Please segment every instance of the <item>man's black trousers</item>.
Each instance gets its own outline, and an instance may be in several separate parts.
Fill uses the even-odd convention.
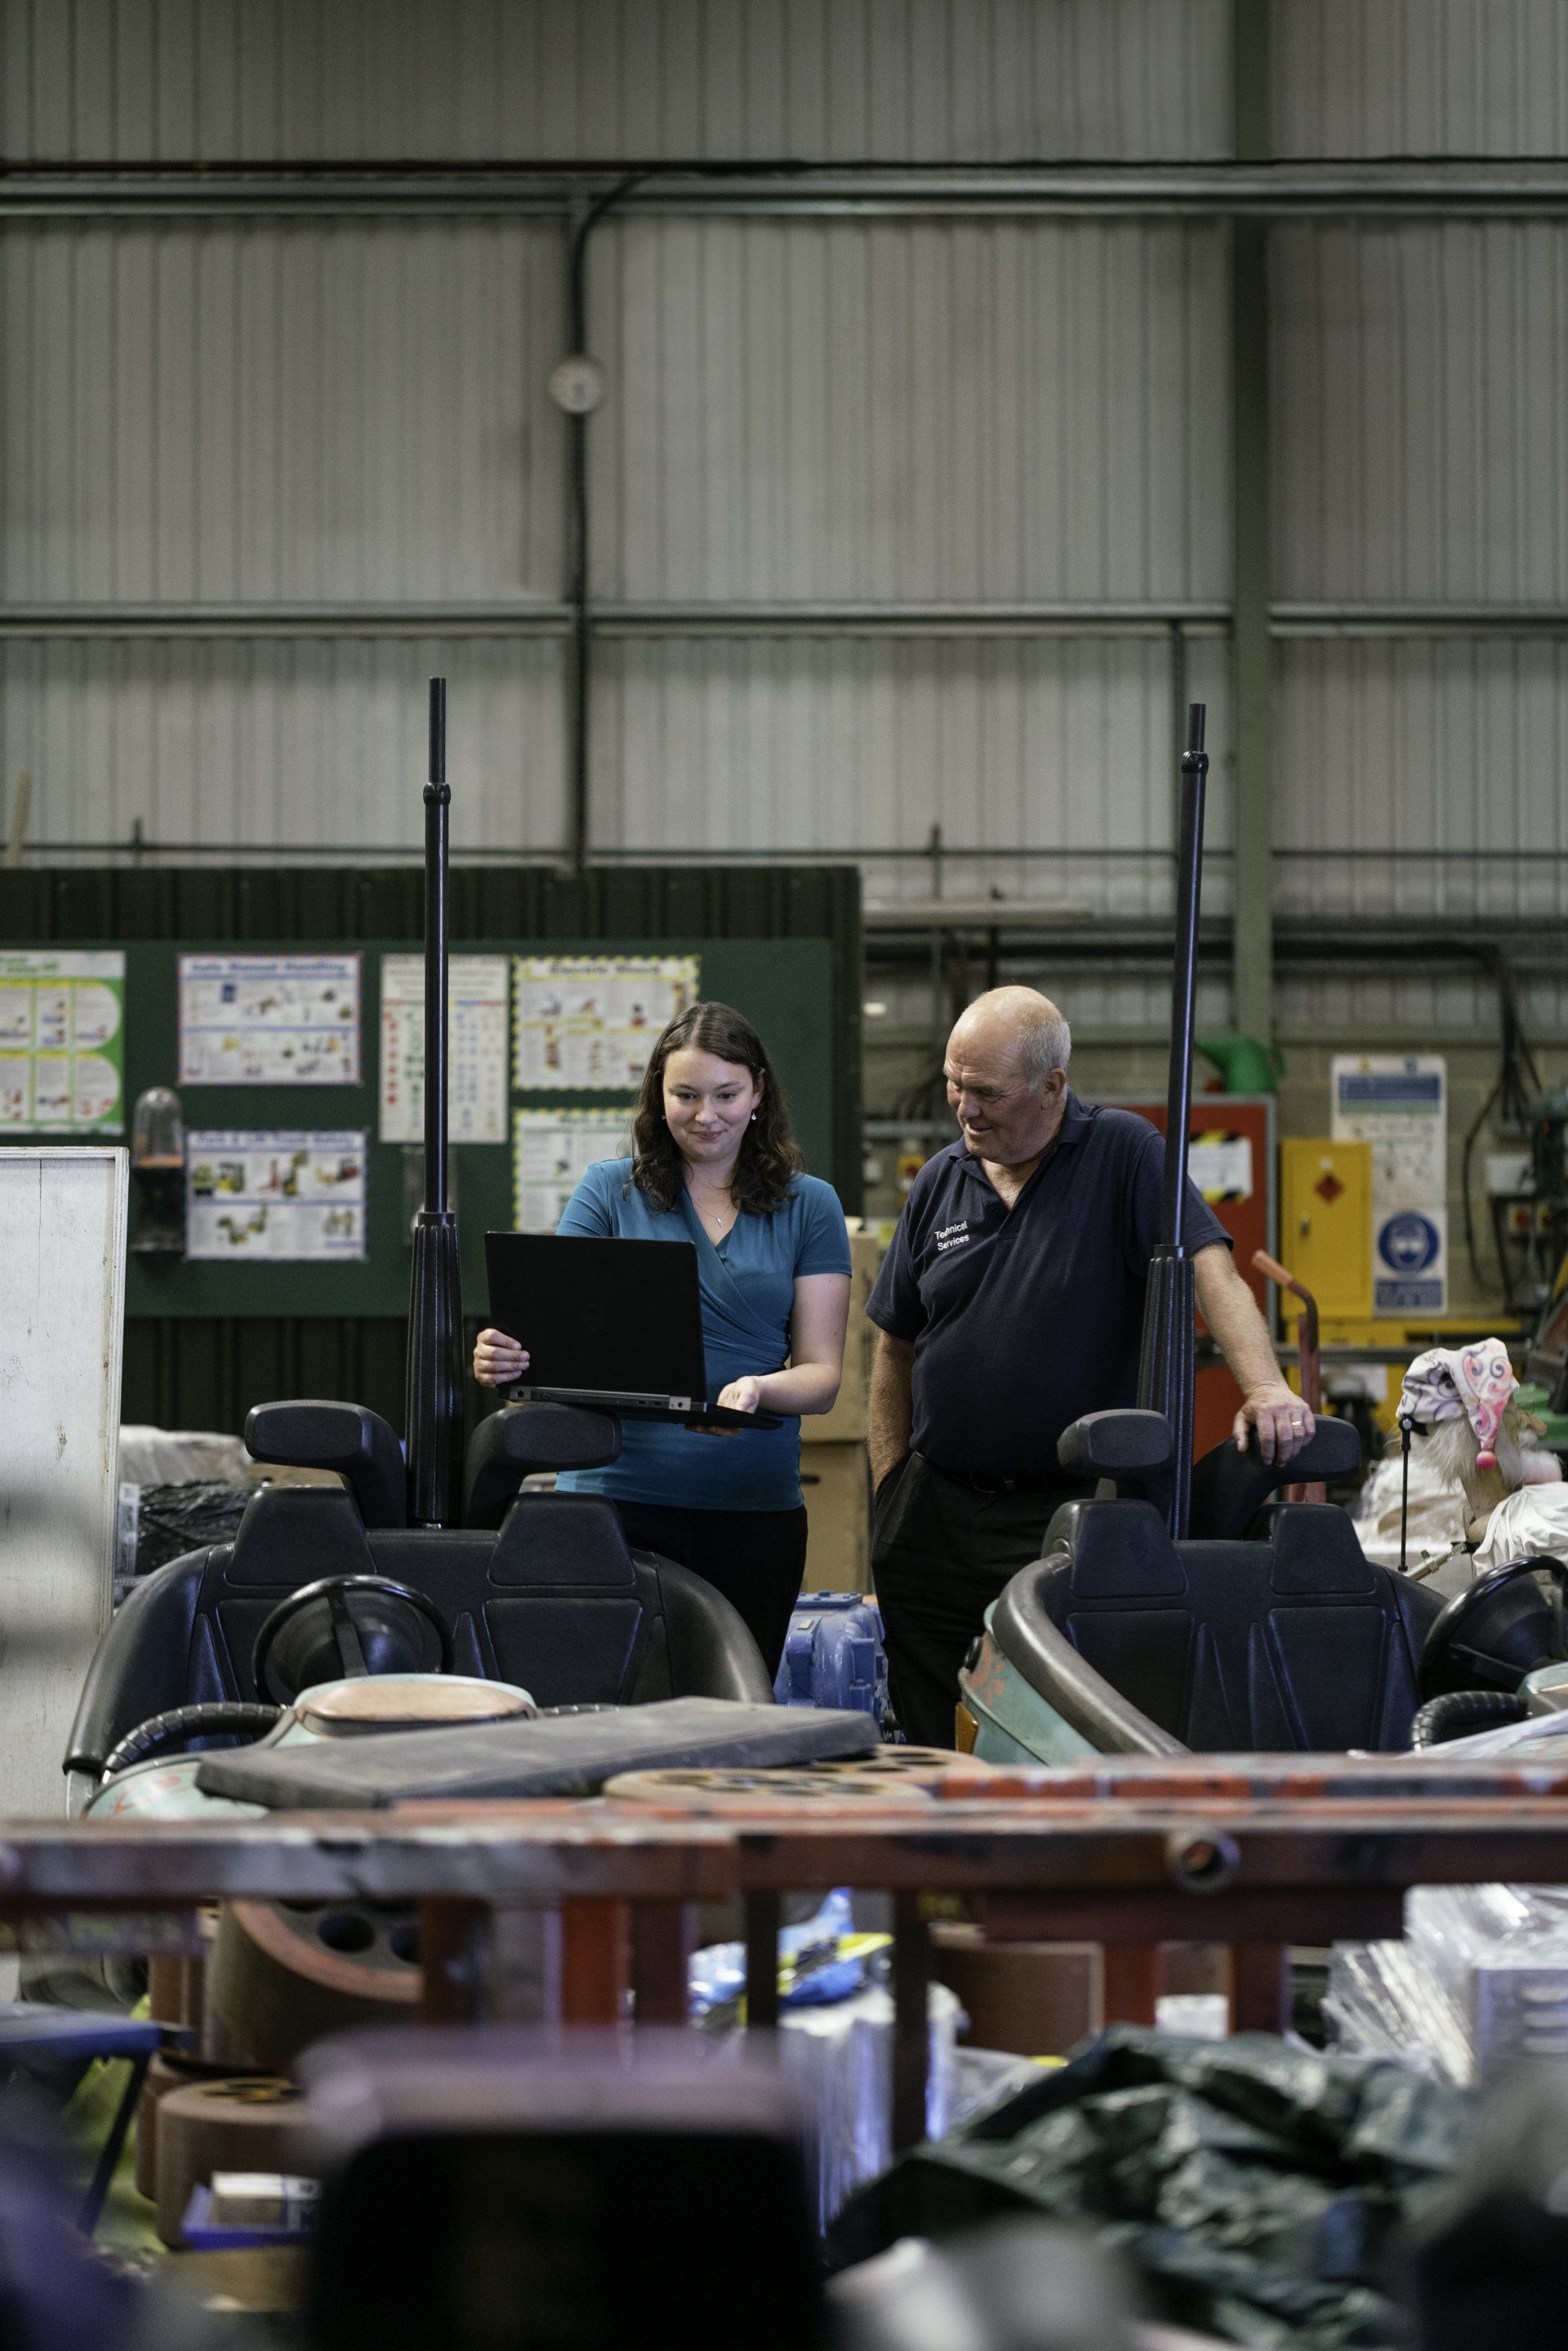
[[[1014,1573],[1040,1556],[1044,1529],[1061,1502],[1092,1490],[1092,1483],[1063,1476],[1060,1484],[1045,1489],[978,1491],[912,1453],[884,1481],[876,1497],[873,1550],[873,1582],[883,1621],[893,1703],[910,1743],[953,1748],[958,1672],[972,1641],[982,1631],[985,1613]]]

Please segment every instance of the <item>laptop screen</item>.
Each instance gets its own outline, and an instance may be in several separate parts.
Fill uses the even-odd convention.
[[[523,1378],[527,1386],[702,1398],[706,1395],[695,1249],[693,1243],[494,1233],[486,1235],[491,1323],[522,1344],[531,1358]]]

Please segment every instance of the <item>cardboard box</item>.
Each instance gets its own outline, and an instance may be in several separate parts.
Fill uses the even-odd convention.
[[[838,1397],[830,1414],[801,1418],[802,1446],[863,1444],[868,1435],[870,1369],[876,1332],[864,1312],[884,1253],[879,1235],[862,1231],[851,1233],[852,1282],[842,1378]]]
[[[803,1589],[810,1591],[863,1592],[870,1589],[871,1498],[868,1457],[860,1442],[814,1446],[803,1450],[801,1467],[802,1492],[809,1517],[809,1541]]]

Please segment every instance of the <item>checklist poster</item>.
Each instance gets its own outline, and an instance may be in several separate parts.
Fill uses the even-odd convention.
[[[208,1260],[361,1260],[365,1255],[367,1136],[364,1132],[204,1131],[189,1133],[186,1142],[187,1259]]]
[[[515,959],[513,1084],[518,1092],[563,1091],[634,1092],[641,1084],[653,1044],[667,1023],[698,998],[699,961],[694,956],[521,956]]]
[[[450,1139],[453,1144],[503,1144],[507,1141],[508,966],[507,956],[459,956],[450,958],[448,980],[448,1098]],[[383,1144],[413,1144],[423,1140],[424,965],[420,955],[388,955],[382,956],[381,970],[380,1140]]]
[[[123,1131],[123,1055],[125,957],[120,951],[0,950],[0,1134],[60,1133],[81,1136]]]
[[[312,955],[182,955],[179,959],[180,1083],[201,1085],[357,1085],[361,1079],[360,1008],[361,958],[353,953]]]
[[[624,1155],[630,1147],[630,1111],[519,1109],[514,1113],[514,1210],[517,1228],[524,1232],[554,1233],[571,1195],[587,1168],[596,1161]]]

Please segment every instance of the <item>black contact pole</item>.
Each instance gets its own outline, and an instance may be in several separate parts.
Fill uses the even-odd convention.
[[[1150,1263],[1137,1401],[1141,1407],[1163,1412],[1171,1423],[1175,1445],[1167,1514],[1173,1537],[1186,1537],[1189,1516],[1195,1402],[1195,1272],[1182,1235],[1187,1176],[1199,904],[1207,756],[1205,750],[1206,705],[1189,705],[1186,748],[1182,758],[1181,828],[1176,871],[1176,943],[1161,1229]]]
[[[463,1409],[463,1328],[457,1228],[449,1203],[447,1052],[449,790],[445,777],[446,680],[432,678],[429,701],[429,780],[425,787],[424,946],[425,962],[423,1204],[414,1223],[409,1319],[405,1426],[409,1523],[431,1526],[455,1524],[458,1520]]]

